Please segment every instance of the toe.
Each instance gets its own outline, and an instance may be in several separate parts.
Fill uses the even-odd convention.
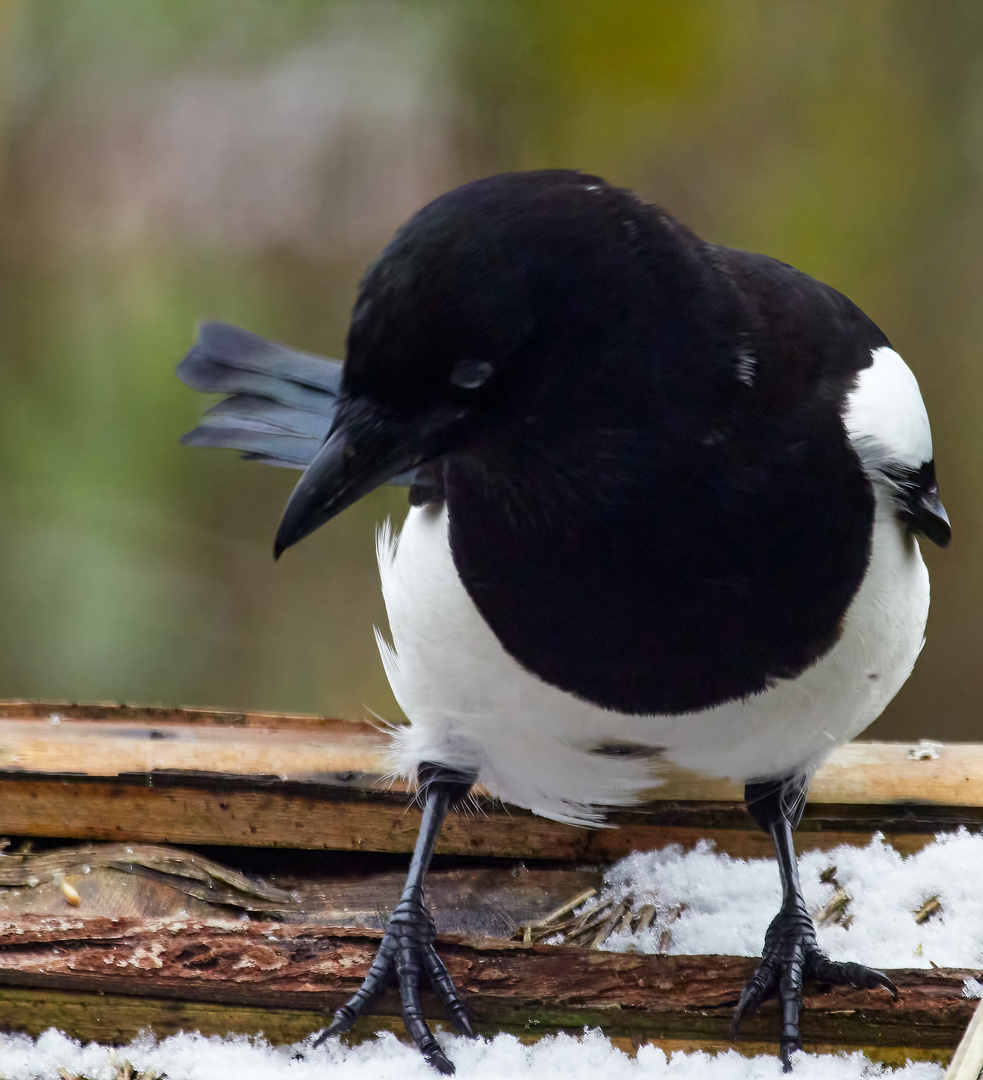
[[[430,946],[423,955],[423,961],[428,979],[441,1001],[451,1022],[458,1031],[473,1039],[475,1034],[465,1005],[448,971],[434,948]]]
[[[778,975],[777,965],[774,957],[766,956],[745,985],[732,1019],[730,1030],[731,1038],[737,1037],[739,1027],[744,1018],[756,1012],[760,1005],[775,993]]]
[[[856,963],[832,961],[818,949],[813,949],[807,956],[808,975],[817,982],[832,985],[847,985],[860,989],[868,989],[885,988],[896,1001],[898,997],[898,988],[885,973]]]
[[[782,1030],[780,1038],[780,1045],[783,1064],[790,1069],[790,1056],[793,1051],[801,1048],[801,1041],[799,1025],[802,999],[804,959],[801,948],[795,948],[787,958],[779,981],[778,992],[782,1015]]]
[[[395,938],[387,933],[383,938],[378,952],[361,986],[351,998],[337,1010],[331,1024],[319,1034],[313,1046],[320,1046],[328,1037],[346,1032],[351,1028],[359,1017],[365,1014],[392,981],[394,968]]]
[[[427,1048],[421,1047],[421,1052],[431,1066],[443,1075],[453,1075],[456,1071],[454,1064],[446,1056],[431,1035],[432,1047]]]
[[[402,1012],[405,1028],[427,1061],[435,1068],[446,1075],[454,1073],[453,1065],[446,1057],[436,1041],[426,1022],[420,994],[420,979],[423,972],[423,960],[428,952],[409,936],[401,940],[396,960],[396,970],[402,1004]]]
[[[450,1020],[459,1031],[473,1038],[474,1032],[463,1002],[450,976],[433,946],[433,925],[428,913],[419,903],[404,899],[390,920],[378,952],[362,985],[352,998],[338,1009],[331,1024],[317,1035],[313,1046],[320,1046],[329,1037],[349,1031],[359,1017],[364,1016],[386,988],[395,980],[398,985],[406,1030],[430,1065],[444,1076],[454,1074],[454,1066],[444,1053],[427,1025],[421,999],[420,988],[424,978],[431,984],[448,1012]]]

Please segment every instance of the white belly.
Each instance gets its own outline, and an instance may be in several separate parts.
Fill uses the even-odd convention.
[[[479,780],[500,798],[556,820],[587,824],[603,818],[597,807],[629,804],[657,781],[660,759],[710,775],[743,780],[785,776],[815,766],[835,747],[857,735],[877,717],[907,679],[921,647],[929,602],[928,576],[916,542],[897,523],[890,508],[878,498],[871,558],[866,577],[846,616],[843,633],[832,650],[797,678],[780,681],[764,692],[703,711],[675,716],[622,714],[590,704],[539,680],[505,652],[461,584],[449,550],[446,509],[412,508],[397,542],[387,525],[379,532],[379,565],[394,647],[378,637],[392,691],[411,723],[395,735],[397,770],[410,775],[421,760],[477,770]],[[590,750],[603,742],[640,744],[662,751],[652,758],[598,756]]]

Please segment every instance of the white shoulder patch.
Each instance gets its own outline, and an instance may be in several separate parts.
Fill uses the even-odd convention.
[[[857,386],[847,397],[844,419],[850,440],[864,464],[870,466],[889,461],[916,468],[933,459],[932,440],[929,422],[916,378],[897,352],[886,346],[872,351],[873,364],[859,373]]]

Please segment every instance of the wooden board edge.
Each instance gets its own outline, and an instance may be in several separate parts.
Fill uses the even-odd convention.
[[[276,1047],[301,1043],[328,1020],[317,1011],[294,1009],[269,1009],[160,998],[102,994],[83,991],[0,986],[0,1031],[37,1037],[53,1028],[83,1043],[96,1042],[121,1048],[147,1033],[159,1040],[184,1032],[218,1037],[239,1036],[259,1038]],[[631,1058],[644,1046],[653,1046],[667,1054],[700,1051],[713,1054],[735,1051],[746,1057],[776,1056],[774,1042],[743,1040],[733,1043],[724,1040],[636,1039],[614,1036],[609,1041]],[[875,1063],[897,1068],[913,1060],[947,1065],[952,1055],[945,1047],[892,1046],[880,1045],[848,1047],[838,1044],[811,1044],[806,1050],[810,1055],[841,1054],[846,1050],[861,1050]],[[375,1039],[381,1032],[390,1032],[404,1043],[410,1042],[399,1016],[369,1015],[343,1039],[347,1045],[358,1045]],[[521,1043],[532,1044],[555,1033],[525,1025],[514,1029],[498,1028],[481,1029],[478,1034],[489,1039],[502,1032],[514,1035]],[[450,1031],[449,1025],[441,1019],[428,1021],[434,1031]]]

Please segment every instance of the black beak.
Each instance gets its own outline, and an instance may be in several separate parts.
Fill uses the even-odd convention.
[[[274,543],[275,558],[365,495],[398,474],[410,470],[442,453],[449,440],[449,434],[462,416],[461,412],[449,409],[437,409],[421,418],[402,419],[363,399],[343,399],[328,437],[301,477],[287,503]]]
[[[912,508],[913,527],[915,531],[922,534],[941,548],[947,547],[951,539],[951,528],[947,514],[940,499],[937,486],[932,485],[919,493]]]

